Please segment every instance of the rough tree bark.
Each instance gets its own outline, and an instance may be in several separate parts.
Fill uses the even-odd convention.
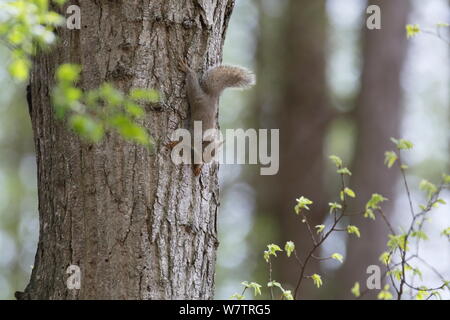
[[[50,52],[37,57],[32,71],[31,84],[32,108],[31,115],[34,132],[38,166],[40,233],[36,259],[30,282],[21,298],[38,299],[213,299],[217,239],[216,220],[218,208],[218,194],[217,165],[208,166],[200,178],[195,178],[190,167],[173,165],[169,157],[169,152],[163,148],[172,130],[183,126],[189,113],[184,87],[184,74],[177,69],[178,58],[186,57],[191,65],[199,71],[220,61],[225,33],[235,0],[198,0],[80,1],[82,20],[81,30],[73,31],[63,28],[58,31],[59,45]],[[138,145],[124,142],[117,134],[109,134],[99,145],[89,145],[67,130],[66,126],[54,118],[49,96],[56,67],[65,62],[80,63],[83,70],[80,85],[83,89],[97,88],[105,80],[126,92],[132,87],[153,88],[160,91],[164,101],[158,108],[149,108],[144,124],[156,142],[153,154]],[[68,290],[66,268],[73,263],[81,268],[81,290]]]
[[[367,4],[374,4],[380,6],[382,14],[382,30],[369,30],[364,26],[362,30],[364,38],[363,49],[363,67],[361,79],[361,89],[357,103],[355,120],[357,125],[358,134],[353,167],[352,187],[357,193],[357,199],[353,202],[355,210],[361,210],[373,193],[379,193],[391,200],[383,204],[384,211],[391,216],[394,208],[395,190],[398,174],[395,169],[387,169],[383,162],[385,150],[391,150],[394,146],[390,140],[391,137],[399,137],[401,126],[402,98],[401,75],[407,51],[408,46],[405,34],[405,27],[409,15],[411,4],[409,0],[392,1],[372,0]],[[350,287],[358,280],[364,289],[367,276],[366,271],[367,266],[380,264],[378,257],[386,249],[387,228],[379,216],[375,222],[362,218],[355,218],[351,223],[357,225],[361,232],[361,239],[355,240],[351,239],[348,244],[346,260],[338,278],[341,284],[336,292],[340,292],[338,298],[350,297]],[[377,290],[370,290],[364,298],[376,298]]]

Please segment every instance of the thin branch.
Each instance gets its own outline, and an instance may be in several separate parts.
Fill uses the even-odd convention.
[[[303,262],[301,260],[298,256],[296,249],[294,249],[294,255],[297,261],[300,265],[302,267],[304,266]]]
[[[399,157],[398,165],[400,169],[402,177],[407,194],[407,196],[410,208],[410,212],[412,216],[413,219],[415,215],[412,202],[412,198],[408,183],[406,177],[406,175],[401,158],[401,152],[399,149],[399,154],[398,159]]]
[[[395,234],[395,232],[391,224],[387,218],[387,217],[384,212],[380,207],[378,210],[378,212],[380,212],[382,218],[386,224],[392,234]]]
[[[428,30],[426,29],[421,31],[424,32],[422,33],[429,34],[438,38],[447,44],[450,45],[450,39],[445,38],[441,33],[440,29],[441,30],[442,29],[441,27],[437,27],[436,31]]]
[[[270,258],[268,262],[269,266],[269,282],[272,282],[272,264]],[[271,299],[274,300],[273,287],[272,285],[270,288],[270,291]]]
[[[303,213],[303,218],[304,222],[307,226],[308,231],[310,235],[312,241],[315,246],[317,243],[315,236],[307,217],[305,213]]]
[[[296,299],[298,295],[300,287],[302,282],[305,277],[304,272],[305,274],[306,266],[310,259],[312,259],[315,252],[321,245],[330,235],[334,231],[336,231],[336,227],[345,214],[345,211],[347,207],[346,200],[346,196],[344,192],[345,188],[346,188],[344,175],[341,173],[341,191],[343,195],[341,214],[338,217],[336,210],[334,210],[335,216],[334,222],[331,228],[327,232],[323,234],[322,238],[317,242],[315,242],[312,248],[308,253],[306,257],[303,265],[300,271],[300,275],[294,292],[294,298]]]

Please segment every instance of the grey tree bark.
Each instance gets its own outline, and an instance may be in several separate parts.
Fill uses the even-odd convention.
[[[39,55],[35,60],[31,79],[32,117],[38,166],[40,235],[34,268],[27,289],[18,297],[28,299],[213,299],[216,250],[218,245],[216,223],[218,208],[218,192],[217,165],[208,166],[200,178],[195,178],[189,166],[174,166],[169,157],[169,151],[163,147],[172,131],[183,126],[190,114],[184,88],[184,74],[177,69],[179,58],[186,57],[191,66],[199,71],[220,62],[226,29],[234,4],[234,0],[195,0],[89,1],[79,0],[82,18],[81,30],[72,31],[64,28],[58,30],[59,45],[48,53]],[[137,145],[124,142],[117,134],[109,134],[98,146],[84,143],[61,122],[55,119],[49,97],[56,66],[66,62],[79,63],[83,69],[80,87],[84,89],[96,88],[106,80],[125,92],[133,87],[159,89],[164,102],[156,108],[149,108],[143,123],[155,140],[154,153]],[[69,290],[66,285],[66,268],[73,264],[81,267],[81,290]]]

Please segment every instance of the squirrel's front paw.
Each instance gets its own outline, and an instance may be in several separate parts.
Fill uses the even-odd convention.
[[[179,70],[183,72],[187,72],[191,69],[190,68],[187,63],[186,60],[181,60],[180,62],[179,60],[178,66]]]
[[[194,164],[193,167],[194,176],[196,176],[196,177],[200,175],[202,170],[203,165],[201,164]]]
[[[177,145],[181,142],[181,140],[179,141],[172,141],[164,145],[167,148],[171,150]]]

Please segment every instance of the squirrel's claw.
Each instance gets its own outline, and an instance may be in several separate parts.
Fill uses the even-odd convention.
[[[182,141],[172,141],[170,142],[166,144],[165,143],[165,147],[171,150]]]
[[[186,72],[191,69],[190,68],[187,63],[186,60],[180,60],[178,64],[178,66],[179,70],[183,72]]]
[[[201,174],[202,166],[201,164],[195,164],[193,167],[194,176],[199,176]]]

